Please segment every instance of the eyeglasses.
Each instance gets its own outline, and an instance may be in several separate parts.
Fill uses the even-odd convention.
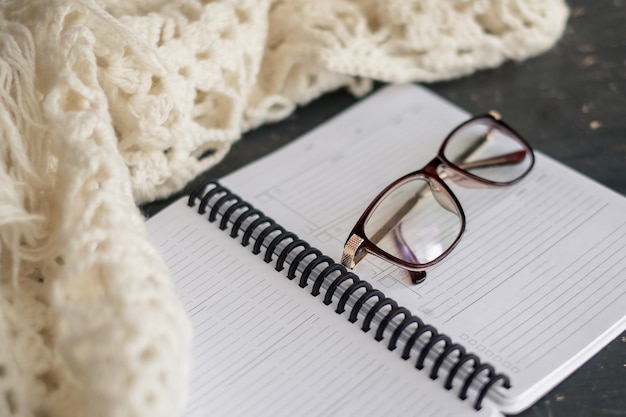
[[[500,119],[500,115],[494,112],[474,117],[455,128],[443,142],[436,157],[423,168],[399,178],[384,189],[368,206],[352,230],[345,244],[341,264],[352,269],[365,255],[369,253],[408,271],[412,284],[419,284],[426,279],[426,269],[443,260],[458,243],[465,229],[466,223],[464,212],[456,197],[443,180],[448,179],[465,186],[509,186],[521,180],[533,167],[535,158],[532,149],[522,137]]]

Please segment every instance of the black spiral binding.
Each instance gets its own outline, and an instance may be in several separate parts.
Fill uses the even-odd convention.
[[[350,297],[358,297],[348,315],[349,322],[356,322],[360,313],[364,315],[362,330],[367,332],[371,329],[374,318],[378,315],[383,315],[375,331],[375,340],[382,341],[386,329],[395,318],[403,318],[389,337],[388,350],[395,350],[400,342],[404,344],[401,355],[402,359],[409,360],[416,343],[428,334],[428,341],[421,348],[415,363],[416,369],[423,369],[425,360],[430,354],[435,357],[429,373],[430,379],[437,379],[443,363],[447,360],[452,364],[444,384],[445,389],[451,390],[455,381],[462,382],[458,396],[465,401],[470,385],[480,377],[482,384],[475,399],[474,408],[479,411],[488,391],[499,381],[504,388],[511,388],[510,377],[496,372],[493,366],[481,360],[432,326],[427,324],[384,294],[335,261],[282,227],[273,220],[215,181],[211,181],[189,195],[188,205],[194,208],[199,199],[198,213],[204,215],[210,208],[208,220],[213,222],[220,216],[219,229],[226,230],[231,222],[230,237],[237,238],[244,227],[241,244],[247,247],[254,240],[252,252],[258,254],[266,247],[264,261],[270,263],[277,254],[275,269],[279,271],[283,270],[288,257],[292,256],[286,276],[290,281],[296,277],[300,266],[305,267],[299,275],[299,287],[306,288],[314,270],[318,270],[311,291],[312,296],[318,296],[325,281],[327,285],[323,301],[327,305],[332,303],[338,288],[343,288],[335,311],[340,314],[346,311],[346,306]],[[376,301],[366,312],[360,311],[371,299]],[[400,340],[403,332],[410,332],[405,342]],[[460,370],[465,367],[470,367],[462,376]],[[437,354],[433,350],[436,345],[441,349]],[[280,246],[280,253],[275,253]],[[223,207],[227,208],[221,213]]]

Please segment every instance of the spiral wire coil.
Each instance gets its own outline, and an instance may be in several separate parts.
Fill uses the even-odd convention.
[[[253,243],[251,251],[258,255],[265,249],[263,260],[267,263],[275,262],[275,270],[282,271],[288,263],[286,277],[291,280],[298,278],[299,287],[304,288],[312,284],[310,294],[317,297],[322,293],[324,304],[329,305],[337,301],[335,310],[338,315],[348,311],[348,320],[353,323],[362,318],[361,328],[365,333],[374,330],[374,340],[381,342],[388,335],[388,350],[394,350],[401,346],[401,358],[407,361],[416,354],[415,368],[423,370],[427,360],[431,360],[429,378],[438,379],[442,367],[448,370],[444,385],[447,390],[457,389],[459,398],[467,400],[471,385],[477,386],[473,408],[480,411],[484,399],[490,389],[499,382],[502,387],[509,389],[511,385],[509,377],[496,371],[492,365],[482,362],[478,356],[470,352],[434,327],[425,323],[419,318],[367,282],[300,238],[295,234],[286,230],[272,219],[217,182],[209,181],[189,195],[188,206],[195,207],[199,203],[196,211],[203,216],[208,212],[208,220],[213,223],[219,218],[219,228],[224,231],[230,227],[230,237],[237,239],[242,232],[241,244],[246,247]]]

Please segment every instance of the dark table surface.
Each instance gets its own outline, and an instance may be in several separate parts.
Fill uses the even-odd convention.
[[[576,0],[569,2],[571,15],[565,35],[553,49],[535,58],[522,62],[509,62],[496,69],[481,71],[458,80],[430,84],[429,88],[473,113],[480,113],[496,108],[509,123],[520,131],[535,148],[559,160],[621,194],[626,196],[626,0]],[[626,332],[625,331],[588,362],[521,415],[554,417],[595,416],[626,416]],[[302,108],[280,123],[264,126],[247,134],[235,144],[225,160],[192,183],[188,189],[207,178],[218,178],[287,143],[355,102],[355,98],[343,90],[326,95]],[[147,214],[153,214],[171,200],[142,207]]]

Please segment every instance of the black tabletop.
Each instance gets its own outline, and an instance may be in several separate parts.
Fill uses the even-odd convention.
[[[430,84],[429,88],[473,113],[482,113],[494,108],[536,148],[625,196],[626,194],[626,0],[573,0],[568,2],[571,7],[571,15],[565,35],[553,49],[535,58],[522,62],[510,62],[492,70],[485,70],[457,80]],[[521,416],[538,417],[626,416],[626,332],[624,332]],[[355,102],[355,98],[343,90],[326,95],[298,110],[286,120],[276,124],[264,126],[247,134],[235,144],[225,160],[192,183],[187,189],[207,178],[218,178],[289,142]],[[143,206],[145,213],[151,215],[170,201]]]

